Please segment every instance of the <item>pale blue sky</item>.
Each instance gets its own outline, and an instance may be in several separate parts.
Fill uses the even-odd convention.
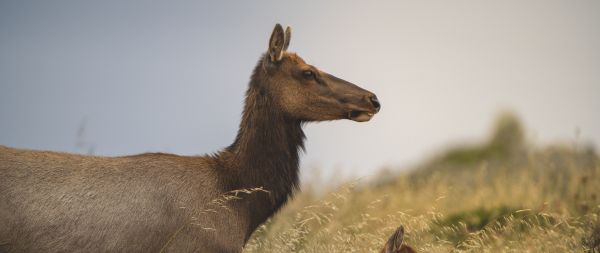
[[[581,138],[600,144],[600,1],[225,1],[204,2],[196,1],[25,1],[0,1],[0,144],[14,147],[86,153],[86,148],[76,146],[78,129],[85,120],[84,140],[94,144],[96,155],[121,155],[152,151],[192,154],[210,153],[231,143],[237,130],[244,92],[252,69],[261,53],[265,51],[271,30],[277,22],[294,27],[290,49],[322,69],[375,92],[383,103],[382,111],[371,122],[360,124],[348,120],[307,125],[307,152],[302,161],[303,168],[319,166],[328,174],[335,170],[358,176],[373,175],[380,166],[405,167],[452,143],[479,140],[486,137],[496,112],[507,109],[517,112],[527,125],[529,137],[538,143],[574,140],[575,129],[581,129]]]

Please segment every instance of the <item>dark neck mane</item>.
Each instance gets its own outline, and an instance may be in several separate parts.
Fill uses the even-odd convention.
[[[258,222],[256,226],[263,222],[283,205],[298,187],[299,150],[303,150],[304,134],[301,127],[303,122],[285,116],[266,89],[264,84],[268,81],[260,63],[255,70],[247,91],[243,115],[237,136],[233,144],[226,149],[232,156],[236,168],[232,168],[232,172],[237,174],[231,176],[238,182],[233,182],[231,188],[252,188],[261,187],[270,193],[255,193],[258,197],[248,198],[252,209],[258,212],[253,219],[258,219],[252,223]]]

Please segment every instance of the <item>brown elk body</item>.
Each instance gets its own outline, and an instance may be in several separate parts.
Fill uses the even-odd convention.
[[[254,230],[286,203],[298,185],[299,151],[303,148],[304,134],[301,128],[304,122],[343,119],[366,121],[379,111],[379,104],[374,94],[319,70],[305,62],[295,54],[286,52],[290,39],[289,27],[285,32],[278,23],[271,36],[268,51],[260,59],[253,73],[246,95],[244,111],[237,136],[233,144],[213,155],[199,156],[182,156],[159,153],[151,153],[120,157],[87,156],[55,152],[23,150],[0,146],[0,252],[240,252]],[[237,193],[236,199],[232,196],[236,189],[265,189],[250,193]]]

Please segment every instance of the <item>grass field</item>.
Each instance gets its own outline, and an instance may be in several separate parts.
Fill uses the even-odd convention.
[[[255,232],[245,248],[245,252],[378,252],[396,227],[403,224],[407,232],[405,241],[419,252],[600,252],[600,160],[593,149],[584,145],[570,144],[534,147],[525,140],[520,122],[513,115],[505,114],[499,118],[494,132],[487,142],[479,145],[452,148],[403,173],[384,172],[376,180],[349,182],[335,189],[317,193],[308,185],[281,211]]]

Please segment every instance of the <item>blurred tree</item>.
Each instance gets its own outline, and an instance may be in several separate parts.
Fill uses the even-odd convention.
[[[440,157],[434,160],[433,164],[441,165],[442,167],[450,165],[460,167],[480,164],[482,162],[488,162],[492,161],[499,162],[510,162],[515,160],[519,155],[524,153],[526,141],[522,124],[519,118],[513,112],[504,112],[499,114],[496,120],[491,134],[487,142],[481,144],[469,145],[458,145],[450,148]]]
[[[502,112],[496,120],[495,126],[490,140],[486,148],[490,156],[499,156],[505,158],[523,150],[525,144],[524,131],[520,120],[513,112]]]

